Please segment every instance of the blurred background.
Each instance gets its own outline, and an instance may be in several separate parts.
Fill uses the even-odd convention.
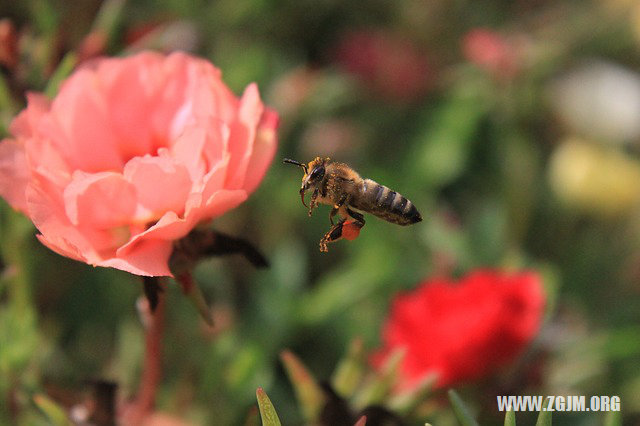
[[[283,349],[291,349],[319,379],[326,379],[357,336],[369,351],[380,346],[380,329],[393,296],[433,276],[458,276],[480,267],[527,268],[541,273],[547,292],[547,319],[537,339],[516,367],[480,382],[461,384],[458,389],[483,425],[500,423],[494,395],[619,395],[626,425],[640,422],[640,29],[640,3],[634,0],[529,1],[409,0],[386,2],[223,0],[215,1],[147,0],[26,0],[0,3],[0,133],[6,137],[11,118],[24,107],[26,90],[43,91],[73,64],[96,55],[120,55],[144,49],[187,50],[210,60],[223,71],[223,80],[239,95],[249,82],[257,82],[265,102],[280,113],[279,151],[263,183],[244,205],[213,223],[216,229],[251,240],[271,261],[269,270],[254,270],[240,257],[217,258],[200,263],[195,275],[213,306],[216,327],[208,329],[175,284],[169,285],[163,379],[157,405],[161,410],[196,424],[243,424],[255,401],[255,389],[261,385],[268,393],[284,424],[300,424],[302,416],[278,356]],[[44,393],[66,408],[86,399],[87,380],[104,379],[116,382],[122,399],[135,394],[144,352],[144,334],[134,305],[142,290],[138,278],[115,270],[97,269],[56,255],[37,242],[32,224],[1,200],[0,205],[0,423],[40,424],[43,418],[30,399],[34,393]],[[323,155],[348,163],[361,173],[402,193],[418,205],[425,221],[407,229],[370,217],[358,240],[333,244],[326,255],[318,252],[318,241],[328,228],[326,205],[309,218],[298,197],[301,169],[280,163],[283,156],[305,162]],[[436,395],[421,421],[455,425],[445,400]],[[602,425],[601,413],[556,413],[554,424]],[[23,265],[25,273],[12,274],[12,265]],[[525,425],[535,413],[521,413]]]

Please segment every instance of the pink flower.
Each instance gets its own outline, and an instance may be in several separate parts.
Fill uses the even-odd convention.
[[[239,100],[222,82],[220,71],[206,61],[183,53],[174,53],[168,56],[145,52],[131,57],[100,59],[80,68],[64,83],[55,99],[50,102],[41,94],[28,94],[28,107],[13,120],[10,129],[13,137],[0,142],[0,195],[31,219],[40,232],[39,241],[58,253],[96,266],[112,267],[140,275],[170,276],[168,261],[174,241],[183,237],[200,222],[211,220],[242,203],[261,181],[275,153],[278,115],[264,106],[255,84],[249,85]]]
[[[544,311],[545,297],[538,274],[530,272],[511,274],[490,270],[478,270],[454,283],[448,280],[434,279],[424,283],[414,291],[398,296],[394,301],[383,331],[384,347],[375,354],[372,360],[375,365],[380,365],[395,350],[402,348],[406,351],[400,369],[400,388],[411,388],[432,372],[438,375],[438,386],[443,387],[463,381],[474,380],[487,375],[514,360],[536,335],[541,325]]]
[[[383,32],[360,31],[346,34],[344,38],[338,43],[335,54],[337,63],[348,72],[358,77],[371,88],[386,98],[403,101],[416,99],[424,95],[431,83],[433,72],[425,54],[411,41],[396,35]]]
[[[508,39],[497,32],[487,29],[479,28],[471,31],[464,36],[462,48],[465,58],[472,63],[497,77],[506,78],[513,77],[517,72],[520,65],[519,53],[514,42]]]

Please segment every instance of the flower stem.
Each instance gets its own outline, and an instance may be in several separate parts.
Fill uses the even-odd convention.
[[[162,343],[164,335],[164,326],[166,302],[166,295],[163,287],[156,277],[145,278],[147,286],[151,280],[154,285],[160,286],[157,296],[157,304],[153,312],[149,302],[146,298],[141,298],[137,305],[142,318],[143,324],[146,328],[145,339],[145,352],[143,370],[136,401],[128,417],[128,424],[139,424],[146,416],[150,414],[154,406],[158,388],[162,374]]]

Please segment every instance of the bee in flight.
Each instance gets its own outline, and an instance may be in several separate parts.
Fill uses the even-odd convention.
[[[294,164],[302,168],[304,172],[300,193],[303,205],[308,208],[308,215],[312,216],[312,212],[320,203],[332,206],[329,217],[332,226],[320,241],[320,251],[328,252],[327,244],[337,241],[343,238],[352,240],[358,236],[360,230],[365,224],[364,216],[360,212],[370,213],[389,222],[404,226],[413,224],[421,221],[422,217],[412,202],[400,194],[370,179],[364,179],[355,171],[344,163],[333,162],[328,158],[317,157],[307,164],[302,163],[289,159],[284,159],[284,163]],[[307,191],[312,191],[311,199],[308,207],[305,201],[305,195]],[[342,219],[334,225],[333,218],[337,213]]]

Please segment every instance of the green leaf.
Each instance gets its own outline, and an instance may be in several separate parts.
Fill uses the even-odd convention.
[[[294,388],[298,401],[302,408],[304,418],[307,422],[311,423],[316,421],[325,402],[324,393],[314,378],[304,365],[294,354],[286,350],[281,353],[281,358],[288,376]]]
[[[4,75],[0,75],[0,137],[4,137],[8,133],[9,125],[18,107],[12,96],[11,91]]]
[[[46,396],[42,394],[34,395],[33,400],[36,406],[43,412],[50,424],[57,426],[71,426],[72,424],[63,408],[62,408],[52,400]]]
[[[610,411],[606,413],[604,422],[604,426],[622,426],[622,418],[621,411]]]
[[[106,36],[106,43],[118,32],[118,25],[121,19],[124,8],[126,4],[126,0],[104,0],[102,3],[94,21],[92,28],[92,32],[97,32]]]
[[[469,409],[466,405],[462,400],[455,390],[449,388],[448,395],[449,399],[456,417],[462,426],[480,426],[477,422],[472,416]]]
[[[297,306],[297,317],[299,321],[308,324],[318,324],[327,320],[338,313],[346,311],[352,306],[367,298],[373,293],[385,282],[385,278],[395,274],[394,266],[400,263],[400,253],[391,253],[382,245],[370,245],[359,250],[357,254],[341,267],[326,274],[314,289],[303,296]]]
[[[33,19],[31,25],[34,25],[38,32],[42,33],[47,36],[50,36],[59,30],[60,16],[58,12],[58,8],[54,7],[54,3],[46,0],[31,0],[26,2],[29,8],[29,16]]]
[[[49,80],[46,87],[45,91],[45,95],[50,98],[54,98],[57,93],[58,93],[59,87],[63,80],[67,78],[71,73],[73,69],[76,65],[78,60],[76,53],[71,52],[66,54]]]
[[[552,413],[551,411],[547,411],[543,409],[544,410],[541,410],[539,414],[536,422],[536,426],[551,426],[552,424]],[[548,399],[544,399],[546,400],[543,403],[543,407],[547,407],[548,405]]]
[[[631,325],[611,330],[605,337],[606,342],[603,344],[602,351],[605,357],[611,360],[626,359],[640,355],[640,339],[636,339],[640,334],[640,328],[636,325]]]
[[[430,374],[421,380],[417,386],[412,391],[395,396],[390,400],[389,405],[393,412],[408,415],[412,413],[425,401],[427,397],[432,391],[438,377],[437,374]]]
[[[504,426],[516,426],[516,422],[515,413],[513,410],[508,410],[505,415],[505,417]]]
[[[471,151],[470,146],[474,140],[474,136],[481,121],[488,109],[488,104],[486,100],[486,89],[483,82],[470,76],[452,92],[447,99],[443,100],[435,111],[431,109],[425,111],[423,120],[426,124],[423,128],[418,130],[415,145],[418,149],[412,154],[413,174],[423,182],[428,182],[431,187],[438,187],[449,183],[456,178],[464,171]]]
[[[256,394],[263,426],[280,426],[281,424],[280,420],[274,407],[267,395],[262,388],[257,388]]]
[[[204,321],[211,327],[214,325],[214,322],[211,310],[200,288],[190,273],[184,273],[176,276],[177,281],[180,283],[184,294],[185,294],[201,316]]]
[[[364,347],[362,339],[356,338],[351,343],[346,355],[339,363],[332,377],[332,384],[335,391],[342,397],[349,398],[355,391],[362,380],[365,368],[364,357]]]
[[[240,391],[242,389],[250,388],[263,383],[269,379],[264,376],[264,353],[259,346],[252,342],[243,345],[235,351],[233,357],[226,366],[224,372],[224,376],[230,388]]]
[[[498,157],[501,162],[503,179],[501,179],[502,191],[508,211],[508,219],[510,243],[516,245],[520,244],[530,226],[534,204],[538,198],[540,176],[537,174],[540,167],[538,145],[532,141],[528,137],[514,129],[506,130],[499,130],[495,136],[500,146]]]
[[[390,356],[382,367],[380,373],[374,376],[369,382],[365,384],[354,398],[354,405],[358,408],[363,408],[370,405],[382,403],[389,394],[397,380],[399,366],[405,354],[405,350],[399,349],[392,352]]]

